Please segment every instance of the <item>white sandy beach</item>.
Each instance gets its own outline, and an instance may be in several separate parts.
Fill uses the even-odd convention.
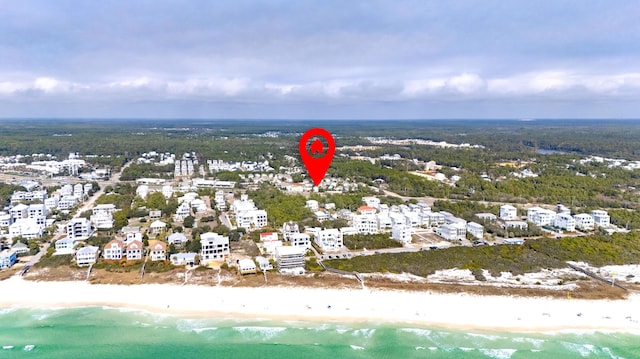
[[[625,300],[589,300],[484,296],[365,289],[361,290],[270,287],[259,288],[162,285],[94,285],[84,282],[33,282],[14,277],[0,282],[0,308],[48,308],[94,306],[120,307],[193,317],[246,318],[284,320],[356,322],[407,323],[419,325],[465,329],[493,329],[503,331],[532,332],[546,332],[568,330],[599,330],[640,333],[640,295],[634,294]]]

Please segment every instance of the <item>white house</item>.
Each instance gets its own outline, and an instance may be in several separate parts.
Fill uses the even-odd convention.
[[[166,253],[167,247],[166,243],[158,240],[149,240],[149,255],[151,259],[151,261],[162,261],[166,260]]]
[[[111,213],[106,211],[100,211],[90,216],[90,221],[96,228],[101,229],[110,229],[113,227],[114,221]]]
[[[591,214],[594,220],[594,224],[600,227],[609,227],[610,225],[610,217],[607,212],[608,211],[600,210],[592,210]]]
[[[370,196],[366,197],[362,197],[362,201],[366,204],[366,206],[372,207],[378,209],[380,206],[380,199],[376,197]]]
[[[484,227],[481,225],[475,222],[468,222],[467,225],[467,229],[466,227],[467,232],[471,234],[472,236],[476,238],[481,239],[484,237]]]
[[[575,231],[575,221],[573,217],[569,214],[565,213],[560,213],[556,215],[554,222],[554,226],[565,230],[571,232]]]
[[[20,236],[27,239],[31,239],[38,238],[42,237],[44,226],[43,224],[38,223],[36,219],[28,218],[22,218],[17,220],[12,224],[8,227],[9,233],[9,238],[14,238]]]
[[[533,223],[538,226],[546,226],[553,225],[555,221],[556,213],[553,211],[538,207],[532,207],[527,210],[527,220]]]
[[[92,214],[97,214],[102,213],[113,214],[116,210],[116,206],[113,204],[97,204],[92,210]]]
[[[138,260],[142,259],[143,251],[143,243],[139,241],[135,240],[126,245],[125,254],[127,260]]]
[[[184,244],[187,240],[186,236],[182,233],[173,233],[167,237],[167,240],[169,244],[174,244],[172,245],[180,246]]]
[[[405,225],[397,224],[392,226],[391,233],[391,238],[405,245],[409,244],[412,240],[412,234],[411,236],[412,227]]]
[[[431,227],[437,227],[445,223],[445,216],[442,214],[438,212],[430,212],[429,215],[429,223]]]
[[[390,231],[393,225],[393,221],[392,221],[391,217],[389,217],[388,213],[384,214],[377,214],[376,217],[379,231]]]
[[[294,222],[285,222],[283,225],[282,231],[284,240],[289,241],[293,235],[298,234],[300,233],[298,224]]]
[[[478,213],[474,215],[481,220],[486,221],[490,221],[492,222],[497,220],[497,216],[495,214],[489,213]]]
[[[96,263],[98,256],[99,248],[95,246],[87,246],[79,249],[76,253],[76,264],[79,266],[87,266]]]
[[[68,237],[64,237],[64,238],[57,240],[54,244],[55,250],[54,255],[60,255],[73,254],[75,245],[79,243],[79,242],[73,239]]]
[[[239,272],[241,275],[250,274],[255,274],[257,271],[257,269],[254,261],[250,259],[246,258],[238,261],[238,268]]]
[[[449,224],[445,224],[440,227],[440,236],[447,240],[461,240],[466,238],[466,225],[461,222],[456,222]]]
[[[575,227],[583,231],[589,231],[593,230],[595,226],[593,225],[595,224],[594,219],[591,215],[586,213],[581,213],[583,214],[577,214],[573,216],[573,217],[575,221]]]
[[[352,227],[355,227],[359,233],[366,234],[374,234],[378,233],[378,220],[376,216],[372,214],[363,214],[359,215],[353,215],[352,223]]]
[[[149,233],[154,234],[158,234],[164,232],[166,229],[167,224],[164,222],[158,220],[151,223]]]
[[[324,251],[337,251],[342,249],[343,245],[343,239],[342,234],[339,230],[334,228],[335,229],[326,229],[318,231],[314,236],[314,242]]]
[[[294,274],[302,274],[305,272],[304,267],[304,259],[305,249],[299,247],[287,246],[285,247],[278,247],[276,250],[276,261],[279,272],[283,273]]]
[[[10,208],[9,211],[13,221],[15,222],[17,219],[28,218],[28,210],[29,206],[21,203],[17,205]]]
[[[260,269],[262,271],[272,270],[273,268],[272,264],[270,262],[267,258],[260,256],[256,256],[256,262],[257,262]]]
[[[226,261],[230,256],[229,237],[223,236],[219,234],[211,232],[201,234],[201,262],[206,265],[214,261]]]
[[[300,247],[307,249],[311,247],[310,237],[308,234],[304,233],[296,233],[298,234],[293,234],[290,238],[291,246]]]
[[[143,242],[142,241],[142,235],[140,227],[135,226],[137,227],[123,227],[122,230],[123,235],[124,233],[125,239],[125,245],[129,244],[130,243],[135,240]]]
[[[30,204],[28,208],[28,217],[31,218],[46,217],[48,214],[48,210],[44,204]]]
[[[305,207],[309,208],[310,209],[314,212],[318,210],[319,209],[319,205],[318,201],[314,200],[307,200],[306,203]]]
[[[504,227],[507,228],[518,228],[522,230],[527,230],[528,228],[528,224],[526,221],[522,221],[516,220],[514,221],[504,221]]]
[[[125,244],[121,241],[117,240],[113,240],[109,242],[104,246],[103,254],[103,258],[109,260],[118,260],[122,259],[124,252]]]
[[[500,219],[505,220],[516,220],[518,219],[517,212],[517,208],[511,205],[506,204],[508,205],[502,205],[500,208]]]
[[[17,256],[18,255],[23,254],[27,254],[29,253],[29,249],[27,245],[25,243],[19,242],[15,242],[11,247],[11,251],[15,252]]]
[[[176,266],[181,265],[191,265],[191,266],[195,265],[196,261],[196,255],[198,254],[194,253],[190,252],[191,253],[177,253],[170,255],[170,259],[172,264]]]
[[[89,238],[93,232],[93,229],[89,220],[85,218],[74,218],[68,222],[67,227],[67,236],[72,239],[81,240],[85,240]]]
[[[190,211],[191,209],[188,203],[184,202],[180,204],[176,210],[176,214],[174,216],[174,220],[178,222],[182,222],[186,217],[190,215]]]

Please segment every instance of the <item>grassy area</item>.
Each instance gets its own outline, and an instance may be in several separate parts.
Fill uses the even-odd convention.
[[[71,265],[74,256],[70,254],[68,255],[60,255],[54,256],[55,249],[52,245],[48,249],[46,255],[42,256],[38,263],[33,266],[36,268],[53,268],[63,266],[67,266]]]
[[[345,235],[343,239],[345,246],[350,249],[354,250],[366,248],[369,249],[392,248],[397,247],[402,247],[401,243],[390,238],[388,234],[380,233],[382,234],[367,234]]]
[[[518,274],[529,272],[536,272],[544,268],[559,268],[566,267],[565,261],[570,260],[587,262],[595,266],[618,264],[640,264],[640,234],[633,233],[625,235],[579,237],[556,239],[545,238],[529,240],[523,245],[504,245],[473,247],[454,247],[442,250],[408,253],[386,254],[325,261],[325,265],[342,270],[366,273],[382,272],[399,273],[406,272],[421,276],[431,275],[437,270],[454,268],[469,269],[476,272],[480,269],[489,270],[492,275],[498,275],[503,271]]]

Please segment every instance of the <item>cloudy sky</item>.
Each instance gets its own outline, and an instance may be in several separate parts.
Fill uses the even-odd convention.
[[[23,117],[272,118],[412,118],[640,118],[640,3],[636,1],[520,1],[516,0],[406,1],[344,0],[237,1],[65,1],[0,0],[0,118]]]

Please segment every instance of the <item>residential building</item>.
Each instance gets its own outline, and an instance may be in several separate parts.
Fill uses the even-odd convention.
[[[366,205],[366,206],[376,208],[374,209],[378,209],[380,206],[380,199],[376,197],[368,196],[370,197],[363,197],[362,200]]]
[[[90,222],[98,229],[110,229],[113,227],[114,221],[111,213],[104,211],[100,211],[90,216]]]
[[[15,242],[11,247],[11,251],[15,252],[17,254],[15,255],[27,254],[31,251],[29,249],[27,245],[27,244],[20,242]]]
[[[74,218],[68,222],[67,227],[67,236],[72,239],[79,240],[85,240],[89,238],[93,232],[93,229],[89,220],[85,218]]]
[[[600,227],[609,227],[610,225],[610,217],[607,212],[608,211],[600,210],[592,210],[591,214],[594,220],[594,224]]]
[[[30,204],[28,207],[28,216],[29,218],[33,218],[46,217],[48,214],[48,210],[44,204],[40,204]]]
[[[571,211],[569,208],[561,204],[557,204],[556,207],[556,211],[557,213],[568,214],[570,215]]]
[[[379,231],[390,231],[393,225],[393,221],[392,221],[391,217],[389,217],[388,213],[384,214],[380,214],[376,215],[377,223],[377,224]]]
[[[297,247],[301,247],[307,249],[311,247],[310,237],[308,234],[304,233],[296,233],[298,234],[293,234],[290,238],[291,246]]]
[[[250,259],[242,259],[238,261],[238,269],[240,274],[242,275],[249,274],[253,274],[257,273],[257,270],[256,265],[254,261]]]
[[[569,214],[565,213],[560,213],[556,215],[554,222],[554,226],[565,230],[571,232],[575,231],[575,221],[573,217]]]
[[[126,245],[125,254],[127,260],[141,260],[143,255],[143,243],[139,241],[135,240]]]
[[[489,213],[478,213],[474,215],[481,220],[485,221],[489,221],[492,222],[497,220],[497,216],[495,214]]]
[[[162,261],[166,260],[167,246],[165,242],[157,240],[149,240],[149,254],[151,261]]]
[[[79,243],[79,241],[72,239],[74,238],[65,237],[63,238],[58,240],[54,243],[55,249],[54,255],[63,255],[72,254],[76,251],[74,251],[74,247]]]
[[[123,227],[122,230],[123,235],[124,233],[125,241],[124,239],[125,245],[126,245],[130,243],[135,240],[143,242],[142,241],[142,237],[141,228],[137,226],[133,227]]]
[[[445,219],[444,215],[438,212],[430,212],[429,215],[429,223],[431,227],[437,227],[445,223]]]
[[[205,264],[215,261],[226,261],[230,256],[229,237],[223,236],[216,233],[209,232],[201,235],[201,262]]]
[[[517,220],[518,218],[517,212],[517,208],[511,205],[506,204],[508,205],[502,205],[500,208],[500,219],[505,220]]]
[[[342,233],[337,229],[324,229],[317,232],[314,236],[314,242],[324,251],[337,251],[342,249],[343,245],[343,240]]]
[[[7,249],[6,249],[0,252],[0,269],[4,269],[11,268],[17,261],[17,257],[15,252],[11,250]]]
[[[196,264],[196,258],[197,254],[192,252],[188,253],[179,253],[171,254],[170,256],[170,260],[172,264],[176,266],[181,265],[188,265],[192,266]]]
[[[554,224],[556,215],[556,212],[538,207],[532,207],[527,210],[527,220],[533,223],[538,226],[549,226]]]
[[[112,214],[116,211],[116,206],[113,204],[97,204],[92,210],[92,214],[96,215],[97,214],[101,213]]]
[[[328,212],[322,211],[317,211],[313,213],[315,214],[314,215],[319,222],[323,222],[330,219],[330,216]]]
[[[522,230],[527,230],[528,228],[528,223],[525,221],[521,221],[517,220],[515,221],[503,221],[504,225],[504,228],[518,228]]]
[[[440,227],[440,236],[447,240],[461,240],[466,238],[466,225],[461,222],[456,222],[451,224],[445,224]]]
[[[300,233],[299,229],[299,225],[295,222],[285,222],[283,225],[282,231],[283,235],[283,239],[286,241],[290,241],[292,236]]]
[[[184,202],[183,203],[179,205],[174,216],[174,220],[178,222],[182,222],[186,217],[190,215],[190,211],[191,209],[188,203]]]
[[[180,246],[184,244],[187,240],[186,236],[182,233],[173,233],[167,237],[168,244],[172,244],[176,246]]]
[[[406,225],[397,224],[392,226],[391,233],[391,238],[405,245],[411,243],[412,239],[411,233],[412,229],[411,227]]]
[[[44,227],[44,223],[38,223],[37,219],[27,218],[22,218],[17,220],[12,224],[8,227],[9,233],[8,232],[9,238],[13,238],[21,236],[24,238],[28,239],[41,238],[43,233]]]
[[[304,274],[304,259],[305,249],[298,247],[286,246],[276,248],[276,261],[279,272],[283,273],[294,274]]]
[[[581,213],[583,214],[577,214],[573,216],[573,217],[575,221],[575,227],[583,231],[590,231],[594,229],[595,225],[594,219],[592,215],[585,213]]]
[[[87,266],[96,263],[98,256],[99,248],[95,246],[87,246],[79,249],[76,253],[76,264],[79,266]]]
[[[158,234],[163,233],[166,229],[167,224],[164,222],[158,220],[151,223],[149,231],[150,234]]]
[[[273,270],[273,267],[270,261],[266,258],[261,256],[257,256],[256,259],[256,260],[261,271]]]
[[[468,222],[466,226],[466,228],[467,232],[471,234],[474,238],[481,239],[483,239],[484,235],[484,227],[481,225],[475,222]]]
[[[375,215],[377,210],[376,209],[376,208],[368,206],[360,206],[358,209],[359,212],[363,215]]]
[[[113,240],[109,242],[104,246],[103,254],[103,258],[109,260],[121,260],[123,257],[125,246],[123,242],[119,240]]]
[[[314,212],[318,210],[319,209],[319,205],[318,201],[314,200],[307,200],[306,203],[305,207],[309,208],[310,209]]]
[[[14,222],[19,219],[28,218],[28,213],[29,206],[21,203],[14,206],[9,209],[9,212],[13,222]]]
[[[352,222],[352,227],[355,227],[359,233],[366,234],[374,234],[378,233],[378,221],[377,217],[373,214],[363,214],[359,215],[354,215]]]

